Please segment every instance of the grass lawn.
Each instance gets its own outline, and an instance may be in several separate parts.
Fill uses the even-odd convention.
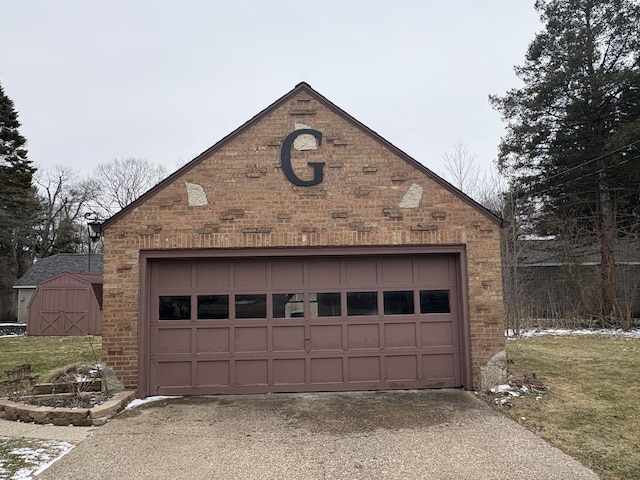
[[[573,336],[542,336],[508,341],[507,350],[511,374],[535,376],[543,382],[547,390],[537,401],[535,394],[510,398],[511,407],[495,406],[501,411],[594,470],[604,479],[640,479],[640,339],[597,335],[577,335]]]
[[[38,337],[16,336],[14,337],[0,337],[0,397],[11,394],[9,387],[3,387],[1,380],[7,380],[6,371],[24,364],[31,365],[32,373],[38,377],[54,369],[79,362],[89,364],[99,363],[101,355],[101,336],[65,337]],[[31,478],[58,457],[69,451],[73,446],[64,442],[60,442],[20,438],[3,438],[0,431],[0,478]]]
[[[56,368],[75,363],[97,364],[101,359],[101,336],[38,337],[16,336],[0,338],[0,380],[7,380],[6,371],[24,364],[30,364],[33,373],[38,376],[42,375]],[[8,393],[0,390],[0,397]]]
[[[517,376],[526,375],[540,380],[547,389],[543,395],[528,394],[510,398],[511,407],[495,406],[502,412],[536,433],[594,470],[604,479],[640,479],[640,339],[598,335],[553,336],[548,335],[508,341],[507,349],[511,373]],[[0,379],[6,378],[5,371],[26,363],[30,364],[34,373],[39,376],[61,366],[79,362],[92,364],[100,361],[101,337],[0,337]],[[7,393],[0,391],[0,396]]]

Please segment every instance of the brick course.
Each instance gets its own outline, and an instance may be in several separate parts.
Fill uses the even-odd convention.
[[[139,251],[154,249],[208,249],[282,247],[421,245],[466,245],[467,259],[472,376],[474,389],[479,387],[481,369],[495,353],[504,349],[499,230],[495,220],[402,156],[399,152],[345,115],[303,84],[295,89],[220,144],[196,159],[104,225],[104,285],[103,360],[112,366],[127,388],[136,387],[138,375],[139,293]],[[313,174],[308,162],[325,162],[323,183],[312,187],[298,187],[287,181],[280,164],[280,149],[283,139],[301,122],[324,134],[318,150],[291,151],[293,169],[301,179],[310,179]],[[422,198],[416,208],[399,208],[400,203],[413,183],[423,188]],[[186,184],[201,185],[208,200],[205,206],[189,206]]]

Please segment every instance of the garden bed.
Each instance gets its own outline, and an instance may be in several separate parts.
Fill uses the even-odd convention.
[[[27,423],[50,424],[62,426],[72,425],[77,426],[97,426],[102,425],[125,408],[128,403],[135,398],[135,391],[124,391],[114,395],[99,405],[91,407],[62,407],[27,404],[23,400],[17,401],[6,399],[0,399],[0,419],[19,421]],[[63,397],[60,395],[50,395],[47,397]],[[45,404],[44,396],[40,396]],[[70,394],[67,398],[73,398]]]
[[[34,395],[17,399],[15,398],[8,399],[19,403],[23,403],[36,406],[72,408],[92,408],[102,404],[109,400],[112,396],[103,395],[99,392],[94,392],[90,393],[84,393],[80,395],[66,393]]]

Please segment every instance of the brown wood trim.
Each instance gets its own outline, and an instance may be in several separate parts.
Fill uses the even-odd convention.
[[[319,256],[380,255],[404,255],[432,253],[455,254],[462,254],[466,252],[465,245],[461,244],[442,245],[404,246],[393,245],[375,246],[329,247],[284,247],[250,248],[190,249],[153,249],[140,251],[140,260],[156,259],[189,258],[217,258],[252,257],[256,258],[265,257],[290,257],[303,256],[312,257]]]
[[[150,306],[150,287],[151,282],[149,265],[149,261],[141,255],[139,266],[139,296],[138,343],[138,374],[137,397],[142,398],[149,396],[149,340],[149,322],[146,320],[149,314]]]
[[[471,353],[470,332],[468,271],[466,249],[457,255],[457,260],[458,284],[460,289],[459,296],[459,312],[461,312],[460,339],[460,344],[461,352],[460,359],[462,364],[461,368],[462,382],[465,390],[473,390],[473,381],[471,371]]]

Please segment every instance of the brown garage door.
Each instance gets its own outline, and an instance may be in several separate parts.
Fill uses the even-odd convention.
[[[457,255],[428,255],[313,258],[153,260],[150,264],[149,331],[149,394],[180,395],[198,394],[393,389],[462,386]]]

